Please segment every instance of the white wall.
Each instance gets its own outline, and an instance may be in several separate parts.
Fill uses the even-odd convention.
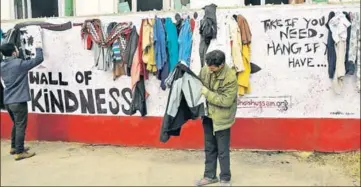
[[[323,24],[307,25],[308,20],[321,20],[326,19],[330,11],[359,11],[360,4],[345,5],[305,6],[307,5],[293,6],[258,7],[234,9],[217,9],[218,23],[222,24],[225,16],[235,14],[241,14],[248,20],[252,33],[252,51],[251,62],[261,67],[261,71],[251,75],[251,94],[239,98],[237,117],[268,117],[275,118],[279,117],[298,118],[360,118],[360,95],[356,88],[356,76],[346,76],[342,92],[339,96],[333,91],[331,81],[328,77],[327,59],[324,53],[327,36],[327,30]],[[47,88],[48,99],[50,90],[55,93],[59,89],[62,94],[62,100],[64,100],[64,91],[68,90],[74,93],[76,97],[80,98],[80,92],[90,88],[94,95],[96,89],[104,89],[105,93],[97,92],[104,101],[98,100],[108,113],[100,115],[127,115],[121,110],[122,106],[129,110],[125,97],[120,94],[113,98],[109,91],[114,88],[120,90],[130,88],[130,78],[126,76],[120,77],[117,81],[112,81],[112,71],[105,72],[94,68],[94,57],[92,52],[85,49],[82,45],[79,26],[70,30],[61,32],[52,32],[44,29],[44,44],[45,60],[42,67],[35,68],[33,72],[45,73],[52,72],[55,80],[58,76],[58,72],[62,73],[63,81],[68,81],[68,86],[50,85],[43,85],[31,84],[34,94],[41,93],[39,103],[44,106],[45,102],[44,92]],[[163,116],[167,100],[168,92],[161,90],[159,81],[152,75],[150,80],[146,82],[146,88],[150,95],[147,101],[149,116]],[[286,26],[281,26],[265,31],[263,20],[279,20],[284,24],[285,19],[296,19],[295,24],[289,29],[312,29],[317,32],[316,37],[301,39],[294,38],[281,40],[280,31],[286,31]],[[99,18],[105,24],[116,20],[127,21],[132,21],[138,28],[142,18],[155,16],[153,12],[129,14],[123,16],[100,16]],[[297,54],[280,53],[280,50],[275,54],[267,51],[267,45],[274,43],[279,44],[294,44],[302,50]],[[89,84],[77,83],[75,79],[76,73],[90,70],[92,74]],[[310,59],[312,67],[306,65],[290,66],[289,59]],[[120,110],[114,114],[110,113],[110,106],[115,106],[115,99],[120,105]],[[317,45],[317,51],[309,50],[305,47],[309,42],[312,46]],[[71,19],[75,22],[80,23],[89,18],[82,17]],[[5,23],[0,25],[5,30],[12,27],[11,23]],[[161,17],[166,16],[174,17],[174,13],[163,13],[157,15]],[[31,103],[29,107],[29,112],[43,113],[37,108],[33,111]],[[82,114],[80,107],[74,112],[67,112],[70,114]],[[274,106],[263,106],[261,102],[277,104]],[[203,11],[198,11],[200,19],[203,15]],[[58,23],[63,19],[53,19]],[[45,113],[52,113],[52,111],[44,112]],[[126,93],[127,98],[131,96]],[[192,15],[193,11],[188,13]],[[58,109],[55,113],[59,113]]]

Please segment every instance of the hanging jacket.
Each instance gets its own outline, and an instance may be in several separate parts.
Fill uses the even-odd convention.
[[[332,34],[329,23],[330,23],[330,21],[335,15],[336,14],[332,11],[331,11],[328,16],[328,20],[326,24],[326,27],[328,30],[327,45],[326,43],[327,52],[328,70],[329,78],[332,79],[334,78],[336,63],[336,54],[335,43],[332,37]]]
[[[155,59],[158,72],[157,73],[157,78],[162,81],[161,82],[161,87],[164,91],[166,88],[164,82],[164,81],[167,77],[169,72],[167,64],[168,59],[167,61],[166,41],[166,35],[162,20],[161,18],[155,18],[154,31],[154,46],[155,50],[154,51],[155,55]]]
[[[203,19],[201,21],[200,33],[201,35],[205,40],[208,45],[210,41],[210,40],[216,38],[217,36],[217,22],[216,11],[217,5],[213,4],[211,4],[204,7],[203,8],[205,12]]]
[[[207,109],[205,97],[201,94],[201,90],[203,86],[201,80],[183,63],[179,63],[174,71],[174,77],[173,75],[172,85],[169,94],[165,113],[163,118],[161,131],[160,134],[160,141],[166,143],[170,138],[170,136],[179,136],[182,127],[189,119],[193,120],[203,116],[207,116]]]
[[[141,116],[143,116],[143,117],[147,115],[147,109],[146,100],[148,95],[145,89],[145,85],[144,78],[145,77],[141,76],[139,81],[137,82],[133,92],[131,105],[130,106],[130,114],[133,115],[138,111],[140,112]]]
[[[27,46],[31,48],[32,48],[32,45],[27,45],[25,44],[29,42],[28,41],[26,37],[30,38],[30,36],[28,34],[27,30],[31,30],[34,35],[38,35],[40,33],[41,27],[37,26],[33,26],[29,28],[26,28],[18,26],[19,27],[11,29],[6,33],[6,37],[3,39],[3,43],[13,43],[18,48],[19,52],[19,58],[24,60],[28,60],[31,59],[32,53],[35,53],[35,49],[34,48],[32,52],[31,49],[27,48]],[[36,36],[34,37],[38,37],[40,36]]]
[[[177,30],[175,24],[173,23],[171,18],[166,18],[165,21],[166,38],[168,53],[169,68],[169,72],[172,72],[175,68],[178,62],[178,54],[179,50],[178,49],[178,39]]]
[[[237,22],[239,26],[241,34],[242,42],[242,44],[247,44],[251,43],[252,34],[251,33],[248,22],[247,21],[242,15],[238,15],[237,18]]]
[[[241,72],[245,69],[242,58],[242,52],[241,54],[242,48],[242,42],[240,29],[237,23],[232,17],[228,17],[227,20],[227,24],[229,31],[231,43],[231,53],[233,61],[233,64],[235,68],[236,72]]]
[[[230,38],[230,34],[229,29],[227,26],[227,24],[226,19],[224,15],[218,17],[218,21],[217,26],[219,29],[217,33],[217,37],[211,40],[210,44],[207,49],[206,54],[212,51],[216,50],[220,50],[224,52],[225,56],[225,62],[228,66],[233,67],[234,65],[232,57],[231,43]]]
[[[337,94],[340,94],[343,87],[343,77],[345,76],[346,72],[345,63],[346,55],[347,41],[348,33],[348,29],[351,25],[351,24],[346,17],[342,12],[336,12],[334,17],[328,21],[328,25],[331,31],[332,35],[332,39],[334,40],[336,49],[336,63],[334,76],[332,81],[334,90]]]
[[[238,95],[242,96],[251,92],[250,79],[251,69],[251,65],[250,61],[251,57],[251,44],[246,44],[242,45],[242,59],[244,70],[241,72],[237,73],[238,92]]]
[[[349,59],[349,53],[351,42],[351,26],[347,28],[347,32],[346,47],[345,63],[345,66],[346,74],[351,75],[353,75],[355,72],[355,64],[351,63]],[[343,12],[343,13],[348,21],[351,23],[351,17],[350,13],[346,12]]]
[[[131,67],[133,63],[134,56],[137,55],[136,53],[139,37],[135,26],[133,26],[133,27],[130,34],[128,44],[127,42],[127,47],[126,47],[124,60],[127,64],[127,75],[130,76],[131,76]]]
[[[146,19],[143,23],[143,30],[142,35],[143,33],[142,40],[142,47],[143,55],[142,57],[143,61],[146,65],[146,70],[150,72],[150,73],[154,73],[158,71],[157,70],[154,53],[154,33],[153,35],[154,30],[153,27],[154,23],[154,19]]]
[[[155,20],[154,29],[154,39],[155,57],[157,69],[160,70],[162,69],[164,65],[167,60],[166,47],[166,43],[165,32],[161,18],[157,18],[156,16]]]
[[[210,43],[211,39],[215,39],[217,36],[217,23],[216,10],[217,6],[214,4],[210,4],[212,5],[208,5],[203,8],[205,12],[203,19],[200,21],[200,25],[199,32],[201,36],[199,48],[199,55],[201,59],[202,66],[203,66],[205,58],[206,53]]]
[[[179,46],[179,52],[178,61],[181,62],[185,62],[189,68],[190,63],[190,59],[192,47],[192,33],[189,19],[185,19],[183,23],[179,36],[178,40]]]

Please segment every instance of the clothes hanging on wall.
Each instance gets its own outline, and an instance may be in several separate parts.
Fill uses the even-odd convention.
[[[251,46],[252,36],[250,28],[246,18],[241,15],[237,15],[237,21],[239,28],[241,34],[240,34],[242,42],[242,46],[241,51],[242,49],[241,55],[242,53],[242,59],[244,70],[240,72],[237,73],[237,81],[239,86],[238,91],[238,95],[242,96],[251,92],[250,78],[251,70],[252,72],[251,65]]]
[[[332,82],[334,90],[337,94],[340,94],[343,87],[343,79],[346,73],[345,63],[346,57],[346,52],[348,32],[348,28],[352,25],[351,24],[346,17],[344,13],[340,12],[335,12],[333,17],[333,14],[328,15],[333,18],[328,21],[327,25],[331,33],[332,38],[333,42],[332,42],[329,37],[328,42],[329,40],[331,44],[334,43],[335,45],[335,55],[332,54],[332,57],[336,57],[336,59],[330,59],[333,61],[330,63],[335,63],[334,73]],[[331,53],[334,51],[329,51],[327,52]]]
[[[132,62],[130,73],[131,77],[131,82],[132,96],[136,99],[132,99],[131,106],[131,114],[135,114],[137,110],[140,111],[141,115],[143,116],[147,115],[146,99],[148,98],[149,94],[146,90],[145,86],[145,82],[148,78],[148,73],[146,70],[145,63],[144,65],[143,58],[142,42],[143,32],[143,23],[147,20],[142,20],[142,23],[140,29],[138,40]],[[135,41],[131,42],[134,43]]]
[[[326,27],[328,30],[327,45],[326,43],[327,51],[328,69],[329,78],[332,79],[334,78],[335,71],[336,65],[336,52],[335,43],[332,36],[332,31],[331,31],[329,23],[331,19],[335,16],[335,13],[333,11],[329,13],[328,18],[328,22],[326,23]]]
[[[215,39],[217,36],[217,22],[216,11],[217,5],[213,4],[211,4],[204,7],[203,8],[205,12],[203,19],[201,20],[199,32],[200,32],[201,38],[199,49],[200,56],[202,64],[202,66],[204,65],[204,61],[206,53],[210,43],[211,39]]]
[[[158,72],[157,78],[162,81],[161,82],[161,87],[164,91],[166,88],[164,82],[167,77],[169,73],[168,61],[168,57],[166,47],[166,35],[164,26],[161,18],[155,18],[154,31],[154,38],[155,56],[156,64]]]
[[[131,105],[130,106],[130,111],[131,115],[134,115],[138,110],[143,118],[145,116],[147,115],[147,109],[146,100],[148,96],[147,91],[146,93],[144,78],[143,76],[140,76],[140,80],[137,82],[133,92]]]
[[[143,40],[143,28],[144,22],[148,21],[144,19],[143,18],[141,25],[139,33],[138,46],[137,52],[138,56],[137,59],[139,66],[139,74],[143,76],[145,80],[148,80],[149,77],[148,72],[146,69],[146,65],[143,60],[143,50],[142,46]],[[135,61],[134,59],[133,62]],[[139,80],[139,77],[138,78]]]
[[[176,68],[172,77],[171,84],[171,88],[169,94],[165,113],[163,118],[162,125],[160,133],[160,141],[165,143],[169,140],[171,136],[179,136],[181,131],[182,126],[189,120],[194,120],[198,118],[203,116],[207,116],[207,107],[205,97],[201,94],[202,84],[201,80],[191,71],[187,65],[183,63],[179,63]]]
[[[348,55],[349,64],[350,62],[356,66],[356,73],[357,81],[356,83],[358,91],[360,92],[360,67],[360,58],[361,48],[360,37],[361,33],[360,28],[360,13],[358,12],[352,12],[351,14],[350,12],[351,24],[350,44],[349,48]]]
[[[40,34],[41,32],[41,26],[32,25],[31,26],[23,27],[17,26],[17,28],[9,29],[9,31],[7,32],[3,42],[6,43],[14,43],[17,48],[18,48],[19,52],[19,58],[26,60],[27,60],[34,57],[35,55],[35,49],[33,43],[35,43],[35,40],[38,40],[38,43],[42,44],[42,39]]]
[[[142,42],[142,46],[143,56],[142,56],[144,64],[146,64],[146,70],[150,72],[151,73],[155,73],[158,71],[157,70],[154,53],[154,26],[153,28],[154,23],[154,19],[152,18],[148,19],[146,19],[143,23]]]
[[[134,25],[129,36],[129,40],[127,43],[127,47],[126,47],[124,60],[127,64],[127,75],[130,76],[131,76],[131,69],[133,62],[133,58],[136,54],[139,37],[137,30],[135,26]]]
[[[201,61],[201,59],[199,55],[199,51],[200,39],[201,37],[199,32],[194,32],[193,31],[192,40],[192,46],[191,57],[190,68],[195,74],[199,75],[200,72],[203,65]],[[194,21],[194,29],[197,31],[199,30],[200,25],[200,21],[196,19]]]
[[[179,52],[178,61],[180,62],[184,62],[189,68],[190,63],[190,59],[192,47],[192,34],[190,22],[190,18],[189,20],[188,18],[184,20],[183,23],[179,36],[178,40],[179,48]]]
[[[237,22],[239,26],[241,34],[242,42],[243,45],[251,43],[252,35],[247,21],[242,15],[238,15],[237,18]]]
[[[82,40],[89,35],[94,43],[93,50],[94,51],[95,65],[98,69],[106,71],[112,68],[115,76],[119,75],[124,73],[116,73],[119,72],[124,72],[122,71],[114,70],[114,68],[121,68],[117,65],[113,66],[113,51],[112,47],[114,42],[120,38],[122,34],[128,34],[133,26],[131,22],[119,23],[111,23],[108,25],[103,25],[99,19],[93,19],[89,20],[85,20],[84,24],[82,25],[81,34],[83,36]]]
[[[233,61],[233,65],[229,67],[234,67],[236,71],[237,72],[241,72],[245,69],[244,66],[242,56],[242,43],[240,29],[236,21],[231,17],[229,17],[227,16],[226,20],[229,34],[230,38],[231,46],[231,53]]]
[[[226,18],[223,14],[222,16],[218,16],[217,21],[218,21],[217,24],[218,31],[217,32],[217,37],[211,40],[210,43],[210,44],[206,52],[207,53],[208,53],[214,50],[220,50],[224,52],[225,56],[225,62],[228,66],[232,67],[234,66],[231,49],[231,45],[229,28],[227,26]]]
[[[178,62],[178,59],[179,51],[177,30],[175,24],[173,23],[171,18],[166,18],[165,21],[166,38],[167,48],[168,50],[169,72],[172,72],[175,68]]]

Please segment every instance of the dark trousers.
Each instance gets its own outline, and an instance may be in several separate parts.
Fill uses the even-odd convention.
[[[205,168],[204,177],[212,179],[216,178],[217,164],[217,158],[219,159],[220,167],[220,180],[225,181],[231,181],[230,162],[230,129],[215,132],[215,135],[213,132],[213,124],[212,119],[208,118],[204,118],[203,121],[204,136],[205,150]]]
[[[12,132],[11,139],[11,148],[15,148],[16,150],[16,154],[21,154],[24,150],[25,131],[26,131],[28,115],[28,107],[27,102],[22,103],[10,104],[6,105],[7,110],[13,122]]]

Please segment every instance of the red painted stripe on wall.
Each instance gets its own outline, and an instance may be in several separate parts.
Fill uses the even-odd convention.
[[[135,117],[121,116],[117,117],[113,116],[91,116],[69,115],[29,114],[28,126],[26,140],[66,141],[69,142],[77,142],[97,144],[108,144],[130,146],[141,146],[162,148],[191,149],[199,149],[203,148],[203,131],[200,121],[191,121],[183,127],[180,137],[172,137],[166,144],[159,142],[159,134],[162,118],[160,117]],[[328,152],[358,150],[360,149],[360,119],[323,119],[319,118],[311,119],[275,118],[238,118],[232,129],[231,148],[244,149],[285,150],[292,150],[323,151]],[[7,113],[1,113],[1,138],[9,139],[11,134],[12,123]]]

